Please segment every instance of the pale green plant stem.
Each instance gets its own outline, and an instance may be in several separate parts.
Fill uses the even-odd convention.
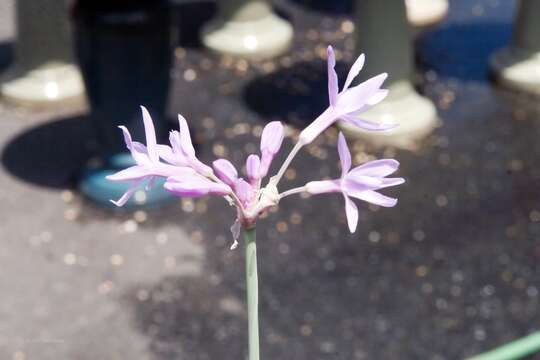
[[[540,351],[540,332],[536,332],[525,337],[506,344],[488,352],[471,357],[465,360],[514,360],[521,359]]]
[[[305,144],[300,141],[298,141],[293,148],[280,168],[277,174],[270,179],[270,184],[277,187],[278,184],[285,172],[296,155],[299,151],[304,145]]]
[[[256,239],[256,229],[254,227],[250,229],[244,229],[244,235],[246,246],[245,260],[246,262],[246,282],[247,296],[248,318],[248,351],[249,355],[248,360],[259,360],[259,332],[258,309],[258,279],[257,262]]]

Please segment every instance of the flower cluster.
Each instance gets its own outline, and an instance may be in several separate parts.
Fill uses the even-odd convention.
[[[246,161],[247,178],[242,178],[233,164],[225,159],[215,160],[210,167],[197,158],[186,119],[179,114],[179,131],[171,131],[168,145],[157,144],[153,122],[146,108],[141,106],[147,145],[133,141],[128,130],[121,126],[126,145],[136,164],[108,177],[109,180],[131,182],[131,187],[118,201],[111,201],[118,206],[124,205],[143,182],[150,186],[156,177],[165,178],[164,188],[175,195],[191,197],[210,195],[222,196],[232,205],[236,207],[237,218],[231,229],[235,240],[232,248],[236,247],[241,228],[253,228],[258,217],[269,208],[278,204],[283,197],[302,192],[314,194],[340,192],[344,195],[347,219],[350,231],[355,232],[358,220],[358,209],[350,197],[389,207],[396,205],[397,200],[380,194],[376,190],[404,183],[403,178],[385,178],[397,170],[399,164],[396,160],[388,159],[368,162],[351,170],[351,155],[343,134],[339,134],[338,149],[343,175],[338,179],[309,182],[304,186],[279,193],[278,186],[281,177],[299,150],[311,142],[326,129],[339,119],[367,130],[387,130],[394,125],[381,125],[361,119],[360,114],[384,99],[388,91],[380,88],[386,77],[386,73],[376,76],[351,88],[351,84],[362,68],[365,60],[362,54],[351,67],[342,91],[338,91],[338,82],[335,70],[335,58],[333,50],[328,47],[328,77],[329,107],[312,123],[301,132],[298,141],[277,173],[262,187],[263,181],[269,172],[273,159],[280,149],[284,138],[284,127],[279,121],[270,122],[263,130],[260,143],[260,154],[250,154]]]

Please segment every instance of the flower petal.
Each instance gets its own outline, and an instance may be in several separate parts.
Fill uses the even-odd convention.
[[[351,233],[355,232],[357,227],[359,215],[358,214],[358,209],[356,205],[349,197],[344,194],[346,215],[348,226]]]
[[[227,185],[213,182],[199,175],[193,175],[191,176],[186,176],[172,177],[168,178],[164,186],[165,189],[178,195],[190,197],[198,197],[210,194],[217,195],[229,195],[233,190]]]
[[[175,130],[169,133],[169,141],[171,145],[173,152],[178,153],[180,153],[185,157],[182,150],[180,132]]]
[[[328,85],[329,101],[331,106],[336,105],[339,89],[338,88],[338,80],[337,75],[335,71],[335,63],[336,65],[335,55],[332,47],[328,45],[327,52],[327,61],[328,81]]]
[[[238,178],[238,173],[233,164],[229,161],[225,159],[218,159],[213,162],[213,166],[216,176],[228,185],[233,186]]]
[[[349,172],[349,176],[366,176],[377,177],[381,178],[389,175],[395,172],[399,167],[399,161],[392,159],[381,159],[368,162],[356,167]]]
[[[241,202],[244,207],[248,206],[254,198],[255,193],[254,192],[253,187],[243,179],[239,178],[236,182],[234,188],[235,193]]]
[[[365,55],[361,54],[354,63],[351,68],[348,74],[343,90],[342,89],[343,92],[347,90],[352,82],[357,76],[362,69],[364,65],[365,61]]]
[[[121,207],[127,203],[127,202],[135,192],[138,188],[140,185],[141,181],[134,181],[132,184],[124,194],[117,200],[110,200],[113,204],[119,207]]]
[[[347,175],[342,181],[341,184],[342,191],[346,193],[355,192],[359,192],[369,190],[375,190],[381,188],[382,184],[383,184],[381,179],[373,177],[361,176],[351,177]]]
[[[157,150],[159,157],[168,163],[173,164],[177,163],[176,162],[176,157],[171,147],[167,145],[163,145],[159,144],[157,146]]]
[[[254,154],[250,154],[252,155],[249,155],[246,161],[246,168],[247,174],[249,179],[252,184],[256,183],[260,178],[260,168],[261,162],[259,156],[258,156]]]
[[[157,144],[155,130],[153,122],[149,113],[147,109],[143,106],[141,106],[142,113],[143,117],[144,126],[146,139],[146,145],[148,152],[149,159],[153,162],[158,162],[159,158],[156,146]]]
[[[385,89],[380,89],[373,95],[372,95],[366,103],[367,105],[372,106],[376,105],[382,101],[386,98],[389,92],[389,90]]]
[[[381,189],[393,186],[401,185],[401,184],[405,183],[405,179],[403,178],[383,178],[382,180],[381,178],[382,184],[380,187]]]
[[[305,186],[306,192],[313,194],[340,192],[341,191],[340,180],[324,180],[322,181],[316,181],[308,182]]]
[[[180,127],[180,143],[181,153],[185,156],[188,163],[198,172],[206,176],[214,175],[213,174],[212,168],[203,163],[196,157],[190,134],[188,125],[186,120],[183,116],[179,114],[178,116]],[[173,147],[174,150],[174,144]]]
[[[299,140],[300,144],[306,145],[310,143],[320,134],[335,122],[340,116],[333,107],[329,107],[321,114],[309,125],[300,133]]]
[[[132,156],[136,163],[142,165],[147,164],[151,164],[147,154],[146,149],[141,143],[133,142],[130,134],[128,129],[124,126],[119,126],[123,133],[125,143]],[[144,147],[144,152],[141,151]]]
[[[341,115],[341,119],[348,123],[356,126],[362,129],[370,131],[384,131],[389,130],[395,128],[399,126],[398,124],[380,124],[372,122],[367,120],[361,119],[349,114]]]
[[[265,126],[262,133],[260,147],[262,153],[267,152],[273,155],[275,155],[279,150],[283,141],[284,135],[284,129],[282,124],[278,121],[272,121]]]
[[[336,106],[340,114],[347,114],[359,110],[380,90],[380,88],[387,77],[387,73],[383,73],[372,78],[344,92],[339,95]]]
[[[384,207],[392,207],[396,205],[398,200],[381,194],[375,191],[371,190],[356,192],[348,192],[347,194],[352,197],[374,204]]]
[[[261,138],[261,142],[260,146],[261,150],[261,161],[259,169],[259,174],[260,178],[264,178],[267,174],[273,159],[276,154],[279,150],[283,141],[284,136],[283,131],[283,125],[278,121],[274,121],[267,124],[263,130]]]
[[[167,164],[163,163],[159,163],[152,167],[151,171],[153,175],[167,178],[172,177],[192,177],[196,175],[196,171],[192,168],[187,166],[180,166]]]
[[[106,179],[112,181],[123,181],[138,180],[150,175],[151,175],[148,170],[146,166],[136,165],[120,171],[114,174],[106,176]]]
[[[187,158],[195,156],[195,150],[193,146],[188,125],[186,119],[182,115],[178,114],[180,133],[180,143],[179,145],[182,152]],[[174,144],[173,147],[174,149]]]
[[[342,179],[347,174],[351,167],[351,155],[344,136],[342,132],[340,132],[338,138],[338,151],[341,164],[342,172]]]

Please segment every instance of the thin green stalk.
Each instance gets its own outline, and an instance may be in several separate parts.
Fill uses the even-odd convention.
[[[256,229],[254,228],[244,230],[244,235],[246,246],[246,272],[247,294],[248,318],[248,324],[249,360],[259,360],[259,332],[258,309],[258,279],[257,264],[256,241]]]
[[[536,332],[523,338],[514,341],[482,354],[472,357],[466,360],[517,360],[533,354],[540,351],[540,332]]]

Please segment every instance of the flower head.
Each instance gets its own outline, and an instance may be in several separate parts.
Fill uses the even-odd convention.
[[[150,115],[145,107],[141,106],[146,140],[146,146],[138,142],[133,141],[129,132],[125,126],[119,126],[123,133],[126,145],[131,154],[136,165],[120,171],[112,175],[105,177],[109,180],[114,181],[130,182],[131,186],[118,201],[111,200],[111,202],[118,206],[123,206],[143,182],[151,183],[155,176],[159,176],[163,177],[188,175],[194,173],[193,169],[182,166],[173,166],[160,162],[159,150],[161,146],[156,143],[156,138],[154,126]]]
[[[340,132],[338,142],[338,149],[342,170],[342,174],[339,179],[308,182],[305,187],[307,192],[314,194],[333,192],[340,192],[344,195],[347,219],[349,228],[351,233],[355,232],[358,221],[358,210],[351,197],[369,202],[384,207],[394,207],[397,203],[397,199],[385,196],[375,191],[384,188],[401,184],[406,181],[402,178],[387,178],[385,177],[395,172],[398,168],[399,164],[396,160],[390,159],[385,159],[372,161],[351,169],[351,155],[344,136]]]
[[[236,210],[236,219],[231,229],[234,239],[232,248],[236,247],[241,228],[252,228],[260,215],[273,206],[277,205],[283,197],[305,191],[314,194],[329,192],[340,192],[344,195],[349,229],[355,231],[358,220],[358,210],[351,198],[359,199],[383,206],[394,206],[397,200],[380,194],[375,190],[404,183],[403,178],[386,178],[400,166],[397,161],[388,159],[369,162],[351,170],[351,155],[343,135],[339,134],[338,149],[343,173],[339,179],[308,182],[305,186],[287,190],[282,193],[278,192],[278,183],[295,156],[302,147],[310,142],[338,119],[349,122],[368,130],[384,130],[393,126],[378,125],[361,119],[357,115],[383,99],[388,92],[380,88],[387,74],[376,76],[358,85],[351,87],[352,82],[362,69],[365,59],[363,54],[353,63],[341,92],[338,88],[338,81],[335,69],[335,54],[330,46],[328,52],[328,84],[329,106],[316,120],[300,133],[299,139],[277,172],[263,188],[262,183],[269,172],[274,159],[281,147],[284,139],[284,128],[280,122],[274,121],[267,124],[262,131],[260,145],[260,154],[250,154],[246,161],[246,179],[242,178],[233,164],[225,159],[216,159],[210,167],[197,158],[186,119],[179,114],[179,131],[170,132],[168,145],[157,144],[153,123],[146,109],[142,107],[143,118],[147,145],[132,141],[129,131],[121,126],[126,144],[136,164],[107,178],[112,181],[131,181],[131,188],[114,204],[123,206],[142,181],[151,181],[156,177],[165,178],[164,188],[175,195],[193,197],[216,195],[224,197]]]
[[[365,55],[360,55],[352,66],[349,72],[343,88],[339,93],[338,79],[335,69],[336,61],[334,51],[330,45],[327,49],[328,84],[329,108],[324,112],[300,134],[300,140],[305,144],[309,144],[321,133],[339,119],[352,124],[363,129],[377,131],[390,129],[396,126],[394,124],[388,125],[378,124],[359,118],[359,115],[378,103],[386,97],[388,90],[380,88],[387,77],[387,73],[383,73],[374,77],[351,88],[350,86],[363,67],[365,60]]]

